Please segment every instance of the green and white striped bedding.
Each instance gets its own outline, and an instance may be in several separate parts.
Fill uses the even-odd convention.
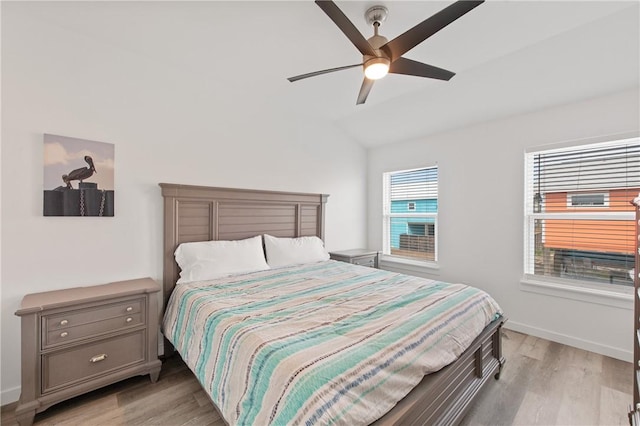
[[[335,261],[326,261],[176,286],[167,307],[163,327],[164,333],[194,373],[226,421],[232,425],[350,425],[367,424],[381,417],[418,384],[424,375],[438,370],[454,361],[486,326],[501,313],[499,306],[486,292],[465,285],[444,283]]]

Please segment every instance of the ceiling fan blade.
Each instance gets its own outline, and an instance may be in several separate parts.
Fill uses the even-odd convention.
[[[462,0],[456,2],[437,13],[385,44],[381,48],[390,58],[392,62],[396,60],[405,53],[426,39],[484,2],[485,1],[472,1]]]
[[[338,7],[332,0],[316,0],[315,2],[329,17],[339,28],[363,55],[377,56],[370,44],[358,30],[354,25]]]
[[[361,63],[356,64],[339,67],[327,69],[319,71],[304,74],[292,77],[287,78],[290,82],[294,82],[303,79],[315,76],[329,73],[347,69],[364,65]]]
[[[409,75],[449,81],[456,73],[437,67],[401,57],[390,64],[389,73]]]
[[[358,105],[360,104],[364,104],[373,86],[375,80],[369,79],[365,77],[362,84],[357,100],[356,104]]]

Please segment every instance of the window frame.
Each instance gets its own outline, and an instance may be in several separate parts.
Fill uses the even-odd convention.
[[[555,150],[572,150],[591,145],[601,145],[640,142],[640,133],[632,132],[569,141],[560,143],[536,146],[525,149],[524,156],[524,188],[523,265],[523,275],[520,281],[520,289],[524,291],[628,309],[633,310],[633,286],[608,285],[558,277],[543,276],[530,273],[534,259],[530,254],[531,250],[535,250],[535,219],[635,220],[635,212],[583,212],[579,209],[597,209],[603,206],[567,206],[579,211],[556,213],[545,213],[537,212],[533,196],[535,191],[530,183],[533,179],[533,167],[529,167],[529,155],[536,153]],[[592,193],[603,193],[608,191],[599,190]]]
[[[438,269],[438,215],[439,205],[435,212],[426,212],[420,213],[409,210],[407,205],[408,212],[404,213],[395,213],[391,212],[391,175],[398,173],[408,172],[427,169],[434,169],[438,170],[438,164],[432,164],[424,166],[406,169],[394,170],[382,173],[383,186],[382,207],[382,249],[380,253],[380,261],[392,264],[400,264],[404,267],[416,267],[418,271],[427,268],[434,270]],[[425,218],[433,220],[434,238],[434,260],[420,260],[391,254],[391,219],[394,218],[405,218],[409,221],[413,218]],[[439,187],[439,173],[436,182],[436,194]],[[436,195],[436,201],[440,197]]]

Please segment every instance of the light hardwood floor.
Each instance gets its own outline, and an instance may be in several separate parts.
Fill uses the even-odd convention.
[[[492,380],[461,423],[467,425],[627,425],[627,409],[632,400],[632,364],[541,339],[507,330],[503,337],[504,351],[507,362],[498,381]],[[36,416],[34,425],[102,425],[106,426],[127,425],[224,425],[193,375],[178,357],[174,356],[164,362],[159,381],[151,385],[148,376],[129,379],[80,397],[59,404]],[[8,426],[16,424],[13,414],[15,403],[2,408],[1,424]]]
[[[503,337],[503,352],[507,360],[499,380],[491,382],[472,407],[461,425],[629,425],[627,411],[632,402],[633,370],[632,364],[590,352],[507,330]]]

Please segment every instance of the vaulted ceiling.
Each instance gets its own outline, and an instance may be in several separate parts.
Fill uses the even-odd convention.
[[[361,67],[290,83],[285,78],[295,75],[359,62],[362,56],[325,14],[311,1],[279,2],[255,1],[144,2],[49,2],[33,4],[33,13],[52,24],[151,58],[161,64],[183,69],[195,78],[229,82],[244,91],[243,97],[268,100],[293,111],[333,122],[362,145],[371,146],[401,141],[476,123],[562,104],[640,86],[640,3],[636,1],[487,1],[408,52],[406,57],[457,72],[449,82],[399,75],[390,75],[377,82],[364,106],[355,104],[362,79]],[[366,38],[373,34],[363,13],[373,5],[382,4],[390,10],[379,32],[390,40],[453,2],[436,1],[336,1],[338,5]]]

